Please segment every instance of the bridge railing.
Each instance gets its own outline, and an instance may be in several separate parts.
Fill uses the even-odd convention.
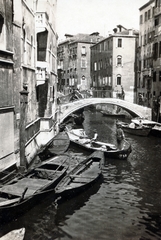
[[[94,90],[90,91],[86,90],[87,91],[76,92],[74,96],[73,93],[71,93],[67,95],[62,96],[57,98],[57,103],[59,104],[63,104],[71,102],[76,101],[83,98],[92,98],[90,97],[97,98],[114,98],[123,99],[122,94],[120,93],[115,93],[115,96],[111,90]]]

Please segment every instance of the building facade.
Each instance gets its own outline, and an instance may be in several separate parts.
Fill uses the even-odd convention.
[[[91,85],[90,68],[90,47],[101,39],[103,38],[99,36],[99,33],[95,32],[97,33],[87,34],[78,34],[73,36],[73,35],[66,34],[65,36],[67,37],[66,41],[59,43],[58,48],[58,75],[59,80],[58,84],[59,86],[59,90],[63,90],[65,94],[66,93],[70,90],[69,89],[73,88],[81,90],[89,90]]]
[[[154,36],[153,55],[153,86],[152,91],[153,95],[153,107],[152,105],[153,111],[153,119],[157,121],[161,122],[161,1],[159,0],[155,0],[154,11],[154,25],[155,29]]]
[[[137,87],[138,99],[137,103],[152,108],[152,116],[153,120],[157,121],[161,121],[161,80],[161,21],[161,1],[155,0],[150,0],[144,5],[140,9],[140,30],[139,41],[140,55],[139,57],[138,68]]]
[[[55,22],[56,0],[6,0],[0,2],[0,81],[1,85],[0,92],[0,135],[5,137],[0,139],[0,169],[4,169],[9,166],[15,164],[20,164],[22,158],[21,153],[23,148],[24,158],[28,164],[36,154],[37,150],[53,136],[54,132],[53,123],[56,110],[55,97],[57,82],[57,35],[55,29]]]
[[[13,33],[12,35],[13,28],[12,24],[13,18],[13,2],[9,0],[2,0],[0,3],[0,168],[4,168],[6,161],[10,165],[14,156],[14,95],[13,70],[14,66],[13,57]]]
[[[91,69],[92,87],[98,90],[107,90],[104,95],[107,97],[119,97],[123,96],[127,101],[134,102],[135,84],[136,78],[135,74],[136,56],[136,50],[138,42],[138,31],[131,29],[130,30],[126,29],[120,25],[119,25],[114,29],[114,33],[110,35],[110,36],[91,47]],[[123,95],[124,91],[124,97]]]
[[[154,25],[154,0],[152,0],[147,3],[139,9],[140,11],[140,24],[139,45],[138,65],[137,70],[137,103],[152,108],[153,104],[153,53],[153,45],[155,36]]]

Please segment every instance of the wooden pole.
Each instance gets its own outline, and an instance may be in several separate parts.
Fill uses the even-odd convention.
[[[26,109],[28,101],[28,91],[25,89],[20,92],[20,170],[22,170],[22,171],[26,169],[27,165],[25,154],[25,150],[26,136],[25,128],[26,126]]]

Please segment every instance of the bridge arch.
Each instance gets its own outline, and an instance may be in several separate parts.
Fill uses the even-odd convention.
[[[109,104],[116,105],[121,107],[131,114],[132,116],[136,116],[149,119],[150,121],[151,119],[151,108],[149,108],[123,100],[114,98],[86,98],[84,99],[80,99],[76,101],[63,104],[59,105],[58,117],[60,123],[64,121],[64,119],[68,117],[69,115],[78,110],[87,106],[99,104]]]

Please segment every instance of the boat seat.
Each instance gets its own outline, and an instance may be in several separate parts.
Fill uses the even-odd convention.
[[[14,184],[6,185],[1,188],[1,192],[21,197],[26,187],[28,188],[26,193],[25,196],[29,196],[31,195],[48,184],[52,181],[50,181],[45,179],[37,179],[23,178]]]

